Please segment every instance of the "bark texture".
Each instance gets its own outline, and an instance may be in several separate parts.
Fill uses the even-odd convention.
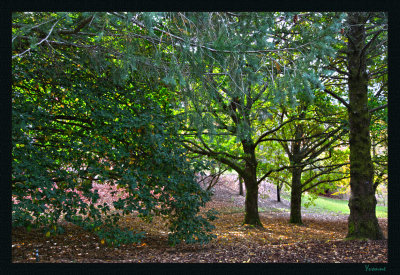
[[[350,214],[348,220],[348,233],[347,238],[352,239],[372,239],[376,240],[384,238],[376,216],[375,210],[376,206],[375,189],[373,183],[374,167],[371,159],[370,122],[370,116],[367,105],[368,101],[368,77],[366,67],[366,55],[363,49],[366,44],[366,34],[365,25],[368,15],[367,13],[349,13],[348,16],[348,66],[349,77],[348,82],[350,105],[349,115],[350,133],[350,177],[351,195],[349,202]]]
[[[243,180],[241,176],[239,176],[239,195],[243,196],[244,195],[243,186]]]
[[[258,188],[257,181],[250,178],[244,178],[245,185],[246,187],[245,208],[245,215],[244,224],[247,224],[257,226],[261,226],[262,228],[262,224],[259,217],[258,206]]]
[[[293,168],[292,173],[291,199],[290,210],[290,223],[301,224],[302,224],[301,211],[301,203],[302,189],[301,180],[302,168]]]
[[[258,206],[258,186],[256,173],[257,169],[257,163],[255,155],[255,147],[253,143],[249,141],[243,141],[242,143],[244,151],[247,157],[245,163],[245,172],[243,176],[242,175],[245,185],[246,189],[245,206],[245,215],[244,224],[262,227],[262,224],[259,217]]]
[[[280,193],[281,188],[279,184],[277,184],[277,202],[281,202]]]
[[[291,163],[294,167],[291,170],[292,177],[291,188],[291,197],[290,214],[290,218],[289,222],[296,224],[302,224],[301,213],[301,204],[302,188],[301,177],[304,166],[301,166],[302,161],[304,158],[303,152],[301,146],[301,142],[296,141],[292,143],[291,154],[289,157]],[[295,138],[298,139],[304,134],[303,127],[302,125],[297,125],[295,132]],[[303,115],[300,116],[303,117]]]

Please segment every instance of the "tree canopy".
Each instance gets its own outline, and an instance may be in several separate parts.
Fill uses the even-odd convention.
[[[210,196],[199,188],[194,178],[196,164],[187,162],[185,150],[179,147],[176,142],[179,123],[173,118],[171,110],[168,106],[170,95],[164,87],[155,87],[153,82],[139,72],[121,79],[119,62],[108,57],[109,52],[103,51],[101,65],[89,57],[96,41],[71,41],[75,43],[86,44],[87,48],[61,45],[39,48],[34,47],[24,56],[15,55],[13,62],[13,196],[19,203],[13,205],[13,224],[18,225],[46,225],[50,232],[63,230],[56,225],[59,217],[94,230],[111,243],[138,241],[144,234],[133,230],[117,231],[113,229],[121,215],[136,211],[145,219],[150,219],[155,214],[164,216],[170,223],[171,243],[177,243],[182,240],[189,242],[206,241],[213,236],[206,233],[212,228],[205,218],[196,214]],[[94,184],[110,184],[124,190],[128,195],[115,201],[112,206],[121,212],[111,213],[109,204],[95,204],[99,196],[93,188]],[[30,31],[35,30],[39,19],[32,15],[32,19],[21,13],[15,20]],[[46,20],[53,22],[75,20],[74,14],[50,14]],[[120,48],[124,47],[115,42],[113,46]],[[63,33],[64,28],[60,28],[57,33]]]
[[[211,221],[215,218],[212,212],[201,213],[201,209],[210,199],[211,193],[203,189],[196,180],[196,173],[210,169],[208,159],[236,172],[244,181],[246,192],[244,224],[262,226],[258,212],[258,186],[265,180],[286,181],[292,192],[292,222],[301,223],[300,208],[302,192],[328,189],[348,177],[349,153],[352,193],[360,183],[353,184],[361,154],[353,140],[367,140],[371,130],[373,158],[366,167],[373,183],[368,196],[375,196],[376,186],[387,179],[387,133],[387,41],[386,15],[382,13],[353,14],[326,12],[136,12],[17,12],[12,17],[12,146],[13,225],[45,226],[48,233],[63,231],[57,223],[60,217],[95,231],[110,243],[140,241],[144,233],[116,227],[120,216],[136,213],[146,221],[159,214],[170,224],[170,242],[206,242],[213,238]],[[99,195],[95,188],[99,183],[126,193],[112,204],[98,203]],[[358,84],[363,85],[363,103],[358,105],[353,90]],[[365,159],[371,154],[371,144],[367,142],[363,146]],[[356,120],[353,112],[357,109],[367,120]],[[364,29],[358,30],[353,22],[357,16]],[[365,198],[362,194],[355,196],[362,202]],[[363,58],[359,64],[355,52]]]

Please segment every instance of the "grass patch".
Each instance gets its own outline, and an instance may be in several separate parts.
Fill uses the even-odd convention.
[[[336,199],[323,197],[319,197],[314,201],[315,205],[316,206],[311,206],[308,208],[316,208],[316,210],[322,210],[329,211],[337,213],[345,214],[349,214],[350,212],[348,205],[348,201],[346,200]],[[376,213],[377,217],[382,218],[387,218],[387,207],[383,206],[377,206],[376,209]],[[304,201],[306,200],[307,194],[305,194],[303,200]],[[302,205],[304,206],[304,202]]]

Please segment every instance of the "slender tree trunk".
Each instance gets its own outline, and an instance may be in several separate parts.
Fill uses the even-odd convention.
[[[243,180],[241,176],[239,176],[239,195],[243,196],[244,195],[243,188]]]
[[[280,196],[280,192],[281,188],[279,182],[277,185],[277,201],[280,202],[281,202]]]
[[[350,103],[349,117],[350,131],[350,179],[351,195],[349,201],[350,214],[348,220],[348,233],[347,238],[352,239],[384,239],[383,235],[377,219],[375,210],[377,202],[375,196],[375,191],[373,185],[373,178],[374,170],[371,158],[371,145],[369,128],[370,126],[370,117],[367,105],[368,101],[368,78],[366,68],[366,55],[362,50],[365,45],[365,38],[366,34],[365,29],[366,15],[363,13],[348,13],[349,32],[348,55],[348,64],[349,76],[348,83]]]
[[[291,194],[290,215],[290,223],[298,224],[302,224],[301,211],[301,201],[302,191],[301,180],[302,168],[293,168],[292,171],[292,179]]]
[[[289,222],[296,224],[302,224],[301,213],[301,200],[302,192],[301,177],[304,166],[300,166],[301,163],[304,157],[303,153],[301,149],[301,142],[297,141],[292,143],[292,153],[289,157],[291,165],[296,166],[291,169],[292,178],[291,189],[291,193],[290,218]],[[295,134],[295,139],[300,139],[304,133],[302,124],[296,125]],[[304,113],[303,113],[298,117],[304,117]]]

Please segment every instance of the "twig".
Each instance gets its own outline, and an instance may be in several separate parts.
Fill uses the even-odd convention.
[[[47,36],[39,42],[36,44],[34,45],[37,46],[41,44],[46,41],[53,31],[54,28],[59,21],[58,19],[51,28]],[[23,55],[27,52],[31,50],[32,47],[29,48],[23,52],[17,55],[12,56],[12,60],[13,59],[17,57],[19,57]]]

